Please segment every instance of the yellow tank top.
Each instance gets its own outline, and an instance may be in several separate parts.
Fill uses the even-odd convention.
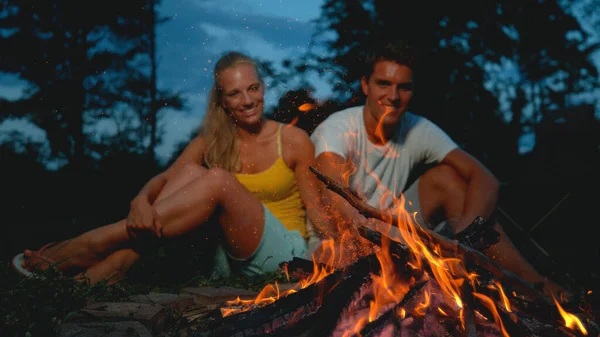
[[[245,174],[239,173],[234,175],[238,181],[257,197],[288,230],[298,230],[304,238],[307,236],[306,225],[306,214],[304,206],[301,199],[299,190],[294,172],[290,169],[284,161],[282,155],[282,139],[281,130],[284,124],[280,124],[277,132],[278,152],[278,157],[274,164],[264,171],[254,174]]]

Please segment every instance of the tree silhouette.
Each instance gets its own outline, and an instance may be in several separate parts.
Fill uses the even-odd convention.
[[[459,6],[450,2],[403,2],[399,11],[395,2],[383,0],[326,0],[322,7],[322,14],[316,21],[315,45],[301,58],[289,61],[289,67],[300,72],[315,72],[329,80],[333,87],[335,98],[342,106],[350,100],[360,101],[360,64],[365,52],[374,41],[391,39],[402,40],[416,47],[419,55],[415,78],[415,91],[410,110],[431,119],[448,132],[460,145],[508,179],[516,174],[513,163],[519,158],[519,141],[524,132],[542,132],[538,128],[544,120],[577,103],[573,98],[580,93],[589,92],[597,87],[597,70],[588,55],[597,47],[589,42],[589,35],[570,12],[574,2],[553,0],[516,2],[505,0],[466,1]]]
[[[148,67],[150,69],[148,77],[149,83],[139,83],[141,88],[147,88],[147,93],[148,101],[146,105],[147,109],[145,116],[140,119],[147,122],[149,129],[149,143],[147,152],[151,161],[155,161],[155,150],[161,138],[160,130],[158,128],[159,113],[164,109],[168,108],[180,110],[184,107],[184,103],[181,97],[180,93],[173,93],[168,90],[159,90],[157,87],[157,71],[159,64],[157,57],[156,38],[156,32],[158,25],[167,22],[167,18],[159,16],[156,9],[159,3],[159,0],[147,0],[144,13],[144,25],[143,44],[145,51],[149,58]]]
[[[94,142],[99,140],[95,136],[95,124],[104,119],[113,118],[117,113],[122,119],[124,110],[132,110],[138,113],[138,143],[142,145],[146,136],[150,138],[150,146],[154,147],[157,142],[156,117],[160,106],[171,104],[175,108],[182,107],[179,96],[157,91],[156,86],[156,62],[154,45],[155,7],[156,1],[138,0],[123,2],[82,3],[70,0],[47,2],[1,0],[0,26],[5,32],[0,39],[0,49],[12,51],[0,55],[0,71],[17,74],[29,84],[23,98],[13,102],[3,100],[0,104],[5,112],[1,118],[14,117],[26,118],[46,132],[52,154],[56,158],[61,158],[72,164],[80,165],[93,154]],[[149,72],[144,69],[145,56],[150,59]],[[132,149],[143,148],[149,146],[137,145]]]

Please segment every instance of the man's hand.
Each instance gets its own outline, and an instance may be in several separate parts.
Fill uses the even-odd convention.
[[[133,199],[130,207],[130,211],[126,220],[126,225],[127,231],[131,238],[137,238],[138,234],[142,232],[152,232],[157,237],[162,237],[162,229],[157,219],[157,215],[155,211],[148,201],[148,198],[140,195]]]

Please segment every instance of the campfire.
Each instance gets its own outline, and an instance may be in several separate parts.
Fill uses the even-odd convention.
[[[359,227],[358,233],[376,246],[374,253],[354,258],[350,264],[342,265],[348,258],[331,240],[324,242],[320,262],[296,259],[282,265],[283,270],[300,278],[293,288],[280,291],[278,284],[266,286],[254,300],[238,300],[225,302],[221,308],[204,317],[204,326],[197,336],[329,336],[333,337],[368,336],[469,336],[600,336],[600,332],[590,307],[583,298],[565,303],[562,298],[546,297],[533,285],[508,272],[480,252],[498,241],[497,233],[485,223],[477,221],[464,231],[459,240],[450,240],[415,224],[411,215],[402,209],[392,212],[383,212],[366,204],[354,192],[310,168],[328,188],[343,197],[363,215],[374,220],[375,227]]]

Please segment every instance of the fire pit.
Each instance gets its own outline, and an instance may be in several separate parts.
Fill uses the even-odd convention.
[[[543,296],[535,287],[503,269],[477,250],[490,244],[495,236],[476,222],[459,241],[452,241],[413,225],[408,215],[400,213],[386,221],[379,221],[380,227],[389,230],[375,230],[365,227],[358,228],[362,237],[377,245],[375,253],[356,258],[353,263],[340,267],[340,253],[334,249],[334,242],[325,242],[327,263],[297,259],[283,265],[287,271],[302,276],[296,286],[284,292],[280,292],[276,284],[266,287],[254,301],[230,301],[205,317],[195,336],[324,336],[338,337],[363,336],[469,336],[600,336],[600,332],[589,306],[583,299],[562,304],[559,299]],[[355,198],[355,194],[329,180],[313,170],[328,187],[344,197],[364,215],[376,219],[383,219],[382,214]],[[388,237],[390,224],[397,228],[398,237]]]

